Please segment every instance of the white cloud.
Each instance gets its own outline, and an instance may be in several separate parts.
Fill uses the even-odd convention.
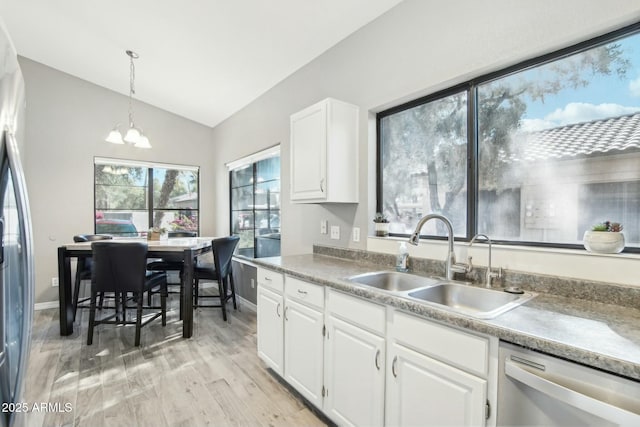
[[[631,93],[631,95],[636,97],[640,97],[640,77],[638,77],[638,78],[629,82],[629,89]]]
[[[559,126],[619,116],[636,112],[640,112],[640,106],[630,107],[624,106],[617,104],[605,103],[596,105],[587,103],[569,103],[564,108],[556,110],[544,117],[545,121],[555,123],[555,126]]]
[[[524,132],[533,132],[555,127],[558,126],[555,122],[543,119],[522,119],[520,123],[520,130]]]

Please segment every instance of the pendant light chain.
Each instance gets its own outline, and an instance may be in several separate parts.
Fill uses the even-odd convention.
[[[140,58],[136,52],[129,50],[125,50],[130,59],[130,75],[129,98],[129,128],[123,138],[117,124],[108,135],[105,140],[110,143],[122,145],[126,143],[134,146],[138,148],[143,148],[147,149],[152,148],[148,138],[143,134],[142,130],[136,127],[134,122],[133,97],[136,92],[135,89],[135,64],[134,60]]]
[[[133,105],[132,107],[133,96],[135,93],[135,72],[134,55],[132,51],[127,51],[127,53],[130,57],[130,84],[129,107],[129,121],[131,129],[136,126],[134,126],[133,111]]]

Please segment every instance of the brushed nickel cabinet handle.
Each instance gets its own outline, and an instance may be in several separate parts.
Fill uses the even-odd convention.
[[[396,366],[398,357],[396,356],[395,356],[392,363],[392,373],[394,377],[398,377],[397,376]]]
[[[278,303],[276,308],[277,316],[280,317],[281,317],[280,312],[279,313],[280,305],[282,304]]]
[[[379,369],[380,371],[380,366],[379,361],[380,353],[381,353],[380,349],[378,349],[375,356],[375,365],[378,371]]]

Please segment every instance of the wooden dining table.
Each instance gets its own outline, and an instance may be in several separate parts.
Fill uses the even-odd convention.
[[[184,289],[180,303],[181,307],[183,327],[183,338],[191,338],[193,331],[193,275],[195,263],[198,256],[211,251],[213,237],[196,237],[192,238],[172,238],[157,240],[147,240],[143,238],[113,238],[112,242],[148,242],[148,258],[160,258],[171,256],[172,260],[181,257],[184,263],[184,271],[182,275],[182,281]],[[59,302],[60,308],[60,335],[65,336],[73,334],[73,302],[71,272],[71,259],[75,258],[80,261],[83,257],[92,256],[91,242],[74,242],[58,247]]]

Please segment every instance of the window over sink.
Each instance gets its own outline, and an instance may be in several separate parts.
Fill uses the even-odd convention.
[[[378,186],[377,209],[390,218],[390,235],[408,236],[421,216],[433,212],[445,215],[452,221],[456,237],[465,240],[478,233],[486,233],[498,242],[530,245],[581,248],[583,233],[594,224],[609,221],[623,223],[627,251],[640,252],[640,122],[640,23],[472,80],[451,88],[378,113]],[[430,228],[422,231],[427,237],[445,236],[434,221]]]

